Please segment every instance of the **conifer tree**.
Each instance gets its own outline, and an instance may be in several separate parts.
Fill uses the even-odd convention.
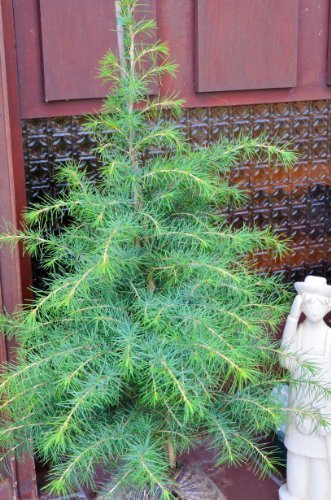
[[[146,39],[155,31],[155,22],[146,18],[134,20],[140,0],[122,0],[118,12],[123,43],[120,55],[110,52],[102,59],[100,75],[112,88],[104,101],[102,112],[86,118],[86,129],[97,139],[96,151],[103,165],[97,182],[92,184],[83,165],[73,162],[64,166],[56,178],[68,186],[58,199],[47,198],[24,213],[24,230],[9,230],[1,235],[1,244],[23,244],[27,253],[39,259],[49,274],[44,290],[35,291],[34,302],[11,316],[2,316],[1,327],[8,336],[15,335],[19,342],[16,363],[8,366],[0,381],[1,411],[5,417],[0,430],[0,446],[9,451],[2,455],[2,464],[13,452],[19,456],[31,449],[39,459],[52,463],[49,492],[67,494],[83,484],[94,486],[94,466],[101,464],[117,478],[105,492],[110,496],[120,487],[161,489],[164,498],[170,498],[169,469],[175,466],[177,454],[186,451],[204,434],[218,454],[217,464],[237,464],[253,459],[263,473],[272,470],[275,462],[262,440],[283,416],[283,408],[272,398],[272,387],[283,377],[277,366],[278,348],[273,333],[287,309],[288,290],[279,277],[254,270],[251,257],[256,251],[267,250],[281,257],[287,246],[272,231],[245,227],[235,230],[221,214],[225,207],[242,203],[246,195],[228,180],[231,169],[247,158],[267,156],[270,162],[290,167],[297,157],[281,145],[268,143],[265,137],[242,136],[232,141],[221,139],[209,147],[193,148],[176,124],[183,102],[174,95],[148,97],[150,87],[166,75],[175,75],[176,66],[169,58],[167,45],[159,41],[146,45]],[[66,219],[66,224],[54,231],[54,222]]]

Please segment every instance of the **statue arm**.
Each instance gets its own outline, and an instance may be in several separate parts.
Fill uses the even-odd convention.
[[[292,372],[294,371],[295,365],[294,360],[289,356],[285,354],[295,353],[293,346],[294,342],[298,329],[298,322],[301,314],[301,310],[302,298],[298,294],[294,301],[289,315],[287,319],[282,338],[281,347],[284,353],[280,357],[280,365]]]

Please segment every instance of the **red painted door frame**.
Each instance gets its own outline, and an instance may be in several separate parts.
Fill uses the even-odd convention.
[[[327,84],[330,85],[331,85],[331,0],[329,2],[329,18],[328,37],[328,56],[327,75]]]
[[[12,0],[0,0],[0,228],[4,219],[16,227],[20,225],[20,215],[26,204],[24,166],[17,70],[17,63],[15,49],[14,25]],[[31,268],[29,262],[18,248],[14,253],[4,250],[0,251],[0,287],[2,302],[0,306],[10,313],[16,309],[27,297],[28,286],[31,282]],[[1,499],[33,499],[37,498],[34,461],[32,456],[27,456],[24,461],[18,462],[14,457],[12,463],[13,471],[12,478],[0,484],[0,493]],[[8,342],[1,334],[0,339],[0,362],[14,359],[15,342]]]

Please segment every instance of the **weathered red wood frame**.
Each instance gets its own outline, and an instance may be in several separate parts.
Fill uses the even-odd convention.
[[[327,84],[330,85],[331,85],[331,0],[330,1],[329,16],[329,20],[328,39],[328,57],[327,76]]]
[[[180,67],[177,79],[164,81],[163,90],[179,92],[186,101],[187,107],[199,107],[276,102],[325,99],[331,99],[331,90],[326,77],[328,54],[328,43],[329,29],[328,24],[330,0],[299,0],[290,0],[279,3],[278,0],[249,0],[250,4],[261,2],[266,4],[265,11],[262,16],[270,22],[268,7],[272,6],[274,12],[280,4],[280,14],[286,21],[283,29],[289,38],[289,48],[284,41],[284,31],[281,36],[277,35],[279,26],[273,27],[275,39],[282,40],[282,53],[277,60],[275,49],[270,46],[278,64],[286,64],[283,68],[283,80],[274,84],[280,88],[283,84],[296,86],[283,88],[219,91],[198,93],[195,78],[195,69],[196,55],[199,49],[197,45],[199,38],[196,28],[199,23],[199,11],[197,7],[201,4],[209,8],[216,1],[194,0],[150,0],[156,9],[160,39],[169,41],[171,53]],[[68,101],[58,101],[46,103],[43,85],[43,51],[40,28],[39,0],[14,0],[21,101],[21,117],[26,118],[83,114],[100,108],[99,99],[83,99]],[[239,36],[240,23],[244,22],[247,0],[235,0],[238,26],[232,26],[235,36]],[[221,69],[217,67],[216,44],[212,51],[206,52],[205,69],[215,67],[215,73]],[[212,36],[217,33],[222,10],[218,10],[218,16],[211,16],[208,30]],[[83,58],[85,49],[99,36],[85,37],[78,56]],[[59,25],[58,38],[62,45],[71,43],[70,34],[66,31],[61,34],[61,25]],[[296,31],[296,9],[298,9],[297,64],[294,57],[295,45],[291,30]],[[266,30],[260,29],[257,35],[257,43],[268,43]],[[294,72],[292,67],[290,78],[286,77],[286,66],[292,62],[296,67],[296,85],[293,78]],[[59,15],[60,2],[49,2],[54,16]],[[224,52],[224,65],[231,56],[231,50]],[[99,20],[91,17],[92,32]],[[216,2],[217,9],[222,9],[228,3]],[[259,78],[259,64],[254,64],[258,83]],[[81,81],[84,82],[85,72],[81,70]],[[266,69],[264,68],[264,78],[266,78]],[[80,0],[83,6],[86,0]],[[222,82],[218,82],[220,90]]]
[[[20,214],[26,205],[22,140],[19,106],[19,96],[17,82],[17,73],[13,13],[11,0],[1,0],[0,5],[0,225],[4,219],[15,226],[19,225]],[[30,264],[18,249],[13,253],[1,249],[0,256],[0,291],[2,300],[0,306],[11,312],[27,297],[27,287],[31,282]],[[33,499],[37,498],[33,456],[27,456],[24,462],[18,462],[13,457],[12,464],[13,478],[0,484],[0,491],[1,499]],[[0,335],[0,363],[14,359],[14,353],[15,343],[7,341]]]

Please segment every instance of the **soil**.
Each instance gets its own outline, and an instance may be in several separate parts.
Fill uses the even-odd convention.
[[[177,496],[183,500],[278,500],[278,490],[280,486],[285,480],[281,477],[272,476],[261,480],[254,471],[254,467],[248,466],[237,468],[225,466],[214,468],[215,457],[212,451],[208,450],[204,443],[186,455],[179,457],[179,461],[182,467],[182,472],[177,472],[183,476],[182,481],[177,488]],[[97,500],[98,496],[92,492],[84,489],[69,497],[59,497],[49,496],[42,493],[41,488],[45,485],[47,477],[47,469],[38,469],[37,478],[40,500]],[[130,493],[123,496],[119,496],[117,500],[129,500],[138,498],[142,500],[156,500],[156,496],[151,497],[146,494],[140,497],[130,496]],[[203,484],[203,494],[198,488]]]

